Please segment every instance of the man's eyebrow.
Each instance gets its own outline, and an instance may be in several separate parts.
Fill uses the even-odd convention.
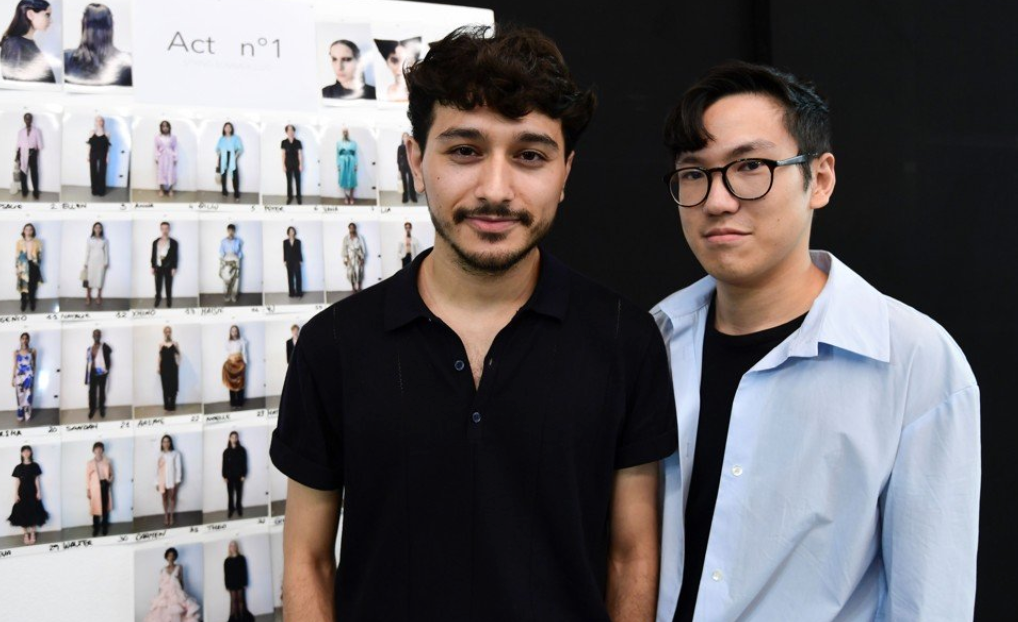
[[[726,153],[726,160],[734,160],[746,155],[758,149],[770,148],[776,146],[773,142],[763,139],[748,142],[735,147]],[[688,164],[702,166],[704,160],[698,156],[691,153],[688,153],[681,156],[677,161],[678,166]]]
[[[536,132],[521,132],[515,136],[516,141],[519,142],[540,145],[546,147],[550,151],[558,151],[560,148],[559,143],[548,134]]]
[[[479,141],[485,138],[484,134],[478,129],[466,127],[452,127],[435,136],[437,140],[450,140],[461,139]]]

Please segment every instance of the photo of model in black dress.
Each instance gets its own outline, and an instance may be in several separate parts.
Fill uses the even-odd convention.
[[[12,475],[17,481],[15,501],[8,522],[15,527],[20,527],[25,531],[24,544],[33,544],[36,540],[36,529],[47,522],[49,515],[43,506],[41,488],[39,481],[42,474],[41,467],[34,461],[32,448],[27,445],[21,448],[21,461],[14,469]]]
[[[160,343],[159,356],[159,367],[158,372],[160,376],[162,385],[164,410],[172,412],[176,410],[176,402],[179,389],[179,375],[181,352],[179,345],[172,337],[172,328],[167,326],[163,329],[164,341]]]
[[[99,115],[95,121],[95,129],[87,142],[89,146],[89,163],[91,190],[92,196],[104,197],[107,192],[107,173],[111,143],[105,131],[105,119]]]

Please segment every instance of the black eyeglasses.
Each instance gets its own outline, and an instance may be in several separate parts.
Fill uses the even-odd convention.
[[[759,158],[746,158],[733,161],[724,166],[707,169],[700,167],[686,167],[680,168],[664,176],[664,180],[674,201],[681,207],[695,207],[701,205],[709,195],[714,174],[720,171],[724,187],[735,197],[742,200],[756,200],[766,195],[772,187],[775,167],[807,163],[816,154],[802,154],[782,160]]]

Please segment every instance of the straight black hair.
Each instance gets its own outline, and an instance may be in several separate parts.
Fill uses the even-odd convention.
[[[812,83],[769,66],[739,61],[730,61],[712,68],[687,90],[669,115],[665,124],[664,141],[671,153],[673,164],[682,154],[701,149],[713,138],[706,130],[703,119],[704,111],[723,97],[740,94],[758,94],[770,97],[783,108],[786,128],[796,142],[800,153],[820,155],[832,150],[832,133],[829,105],[819,94]],[[810,162],[801,165],[808,188],[810,176]]]
[[[165,440],[169,440],[169,450],[172,451],[174,450],[174,446],[173,441],[171,436],[167,434],[166,434],[164,435],[163,435],[160,441],[160,451],[162,451],[162,441]]]
[[[361,59],[360,58],[361,53],[359,48],[356,44],[351,41],[345,39],[341,39],[333,42],[330,46],[330,53],[333,46],[340,44],[347,46],[351,51],[355,60]]]
[[[98,71],[105,62],[107,57],[116,51],[113,42],[113,17],[112,12],[106,5],[95,3],[89,3],[85,8],[82,18],[81,39],[79,45],[71,55],[71,59],[78,65],[91,71]]]
[[[101,222],[97,221],[92,225],[91,232],[91,237],[95,237],[104,238],[104,227]],[[100,235],[96,237],[95,228],[97,224],[100,228]]]
[[[236,435],[237,437],[237,447],[242,447],[242,445],[240,441],[239,434],[236,430],[230,432],[228,436],[227,448],[231,448],[230,440],[229,440],[232,436]]]
[[[30,452],[29,459],[29,463],[34,463],[34,451],[30,445],[23,445],[20,450],[18,454],[23,453],[26,449]]]
[[[0,42],[4,41],[9,38],[23,36],[28,33],[31,26],[27,13],[30,10],[37,12],[44,11],[50,7],[50,3],[45,0],[20,0],[15,9],[15,13],[11,21]]]
[[[229,122],[224,123],[224,125],[222,131],[222,135],[226,137],[226,127],[229,126],[231,131],[229,135],[235,135],[235,129],[232,123],[232,122],[227,121]]]

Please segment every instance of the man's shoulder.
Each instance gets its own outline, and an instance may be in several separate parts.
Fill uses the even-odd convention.
[[[358,335],[364,336],[382,330],[385,305],[387,294],[392,285],[390,278],[336,302],[315,314],[301,329],[300,340],[309,342],[322,343],[342,341]]]
[[[642,347],[647,336],[656,333],[654,322],[647,310],[613,289],[566,265],[559,262],[563,275],[568,282],[569,296],[568,304],[569,312],[568,317],[587,325],[591,335],[631,341]]]
[[[662,300],[651,309],[651,313],[658,325],[663,331],[666,326],[676,326],[691,319],[695,313],[707,306],[716,287],[716,282],[712,277],[706,276],[692,284],[673,293]]]

